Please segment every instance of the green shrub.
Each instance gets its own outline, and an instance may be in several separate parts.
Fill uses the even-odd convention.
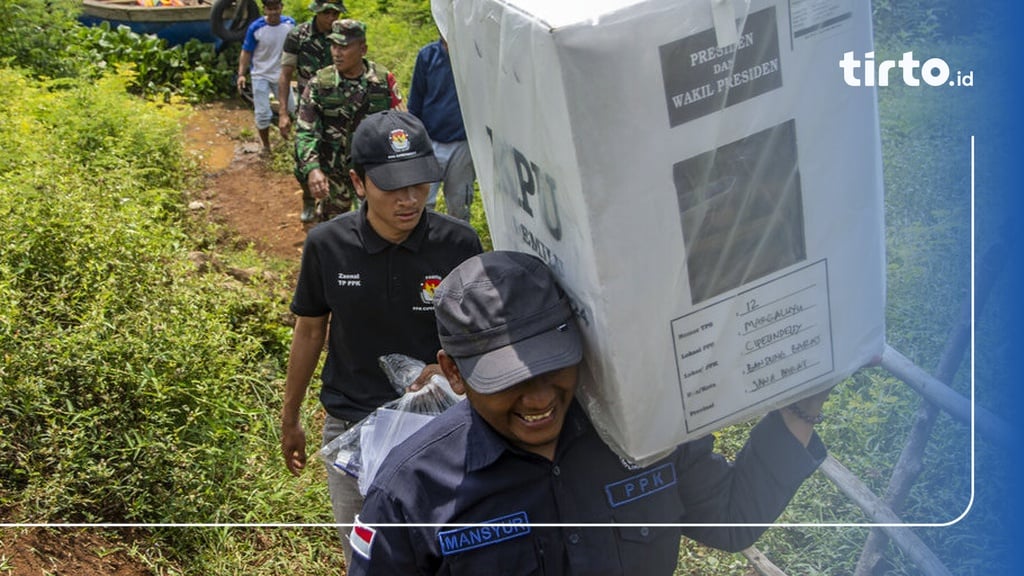
[[[163,40],[151,35],[138,35],[123,25],[113,28],[106,21],[95,27],[83,26],[75,20],[82,7],[73,0],[52,0],[14,3],[10,0],[0,0],[0,61],[26,70],[36,78],[77,78],[88,82],[118,68],[133,69],[135,74],[128,86],[133,93],[168,98],[177,94],[194,103],[235,94],[234,73],[236,69],[239,47],[234,44],[219,52],[214,45],[193,39],[182,45],[170,46]]]
[[[395,74],[403,91],[407,90],[410,85],[416,56],[420,48],[427,43],[437,39],[437,33],[429,8],[429,3],[422,0],[350,0],[345,3],[349,11],[349,16],[367,22],[368,58],[383,65]]]
[[[872,5],[875,34],[876,38],[883,42],[906,43],[910,42],[917,43],[934,41],[944,38],[975,36],[993,19],[995,7],[983,4],[974,5],[954,0],[873,0]],[[907,50],[916,46],[905,46]]]
[[[0,384],[0,446],[11,456],[0,461],[0,507],[21,510],[21,520],[131,522],[244,521],[251,511],[249,491],[236,488],[234,482],[267,483],[258,472],[273,450],[279,392],[273,387],[287,346],[287,334],[279,322],[281,288],[258,274],[246,284],[189,260],[189,251],[201,240],[186,235],[182,193],[190,171],[178,135],[182,109],[140,101],[125,94],[126,78],[113,76],[89,87],[33,82],[11,70],[0,70],[0,84],[18,121],[0,124],[0,137],[18,146],[0,149],[0,212],[6,225],[0,231],[0,356],[4,359]]]
[[[75,19],[81,6],[76,0],[23,1],[17,0],[0,0],[0,62],[6,61],[33,71],[37,76],[53,78],[75,76],[82,72],[85,63],[75,55],[77,49],[73,41],[74,31],[80,26]]]
[[[152,97],[157,96],[167,99],[174,95],[180,95],[193,103],[235,94],[234,74],[237,67],[238,46],[219,52],[214,45],[191,39],[184,44],[168,46],[166,41],[153,35],[139,35],[123,25],[112,28],[107,21],[97,26],[75,28],[72,45],[76,45],[82,58],[90,61],[90,74],[120,68],[129,68],[136,73],[129,85],[130,92]]]

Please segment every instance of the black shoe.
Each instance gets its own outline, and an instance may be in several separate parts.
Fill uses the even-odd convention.
[[[303,223],[308,223],[313,222],[316,218],[316,209],[315,204],[311,203],[309,204],[304,204],[303,209],[300,216],[300,221]]]

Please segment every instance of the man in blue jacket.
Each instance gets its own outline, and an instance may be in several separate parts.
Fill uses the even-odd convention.
[[[468,221],[474,192],[475,171],[464,126],[446,41],[441,38],[421,48],[417,56],[408,101],[408,110],[422,120],[433,142],[435,154],[442,169],[441,181],[432,184],[427,203],[428,208],[434,209],[439,188],[443,185],[448,215]]]
[[[774,522],[803,481],[825,458],[826,450],[814,430],[826,392],[764,416],[733,463],[714,453],[712,436],[683,444],[664,458],[641,468],[619,457],[604,443],[574,396],[583,351],[579,332],[567,297],[546,265],[534,256],[516,252],[491,252],[470,258],[452,271],[435,291],[434,307],[442,349],[437,358],[454,391],[466,393],[467,399],[443,413],[390,453],[376,476],[349,539],[355,553],[347,574],[467,575],[492,574],[600,575],[671,575],[676,568],[681,535],[733,552],[750,546],[766,528],[762,526],[682,527],[678,524],[764,524]]]

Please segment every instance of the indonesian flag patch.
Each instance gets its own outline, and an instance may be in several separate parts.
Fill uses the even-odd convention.
[[[372,544],[376,534],[376,530],[368,525],[361,523],[358,514],[355,518],[355,523],[350,534],[350,544],[352,549],[368,561],[371,557]]]

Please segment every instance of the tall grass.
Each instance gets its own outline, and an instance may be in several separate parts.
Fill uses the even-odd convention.
[[[979,112],[991,110],[987,92],[964,90],[925,90],[893,86],[879,91],[886,201],[887,289],[887,342],[930,373],[936,368],[947,337],[971,288],[970,135],[991,120]],[[819,428],[833,454],[877,494],[883,495],[921,399],[906,386],[880,369],[863,371],[838,387],[826,406],[830,419]],[[971,504],[971,430],[943,414],[938,420],[924,455],[923,469],[899,515],[905,522],[940,524],[956,520]],[[1010,573],[1013,569],[993,563],[1009,544],[997,515],[999,499],[1009,493],[1006,481],[997,470],[977,470],[977,474],[993,479],[986,492],[975,492],[974,511],[964,520],[948,527],[915,530],[953,574]],[[864,528],[771,529],[758,545],[791,574],[852,574],[868,531]],[[870,521],[819,474],[806,483],[781,520],[792,522],[866,523]],[[909,44],[904,33],[878,39],[878,59],[886,59],[910,49],[983,68],[992,53],[984,35],[950,38],[935,33],[936,39]],[[914,575],[920,572],[900,550],[889,544],[881,569],[888,575]],[[965,360],[951,385],[967,396],[971,385],[970,363]],[[977,443],[978,461],[988,461],[998,447],[981,440]],[[990,242],[978,244],[978,257],[989,246]],[[999,413],[1000,406],[987,406]]]
[[[0,431],[0,447],[8,456],[0,461],[0,506],[6,521],[171,523],[329,521],[325,490],[313,478],[297,483],[280,467],[276,435],[280,396],[279,380],[290,334],[280,317],[287,278],[258,274],[241,283],[208,262],[232,257],[215,253],[212,231],[186,217],[184,192],[197,172],[186,160],[180,138],[181,108],[151,103],[126,95],[127,78],[113,75],[93,85],[34,81],[13,70],[0,69],[0,95],[9,106],[0,128],[0,219]],[[160,555],[183,561],[221,539],[219,534],[204,531],[170,530],[159,533]]]
[[[929,373],[936,368],[946,340],[969,293],[971,280],[970,135],[976,132],[992,132],[990,124],[999,120],[991,111],[1011,104],[991,100],[995,90],[927,89],[893,86],[878,90],[885,189],[887,269],[887,342]],[[921,400],[915,392],[879,368],[862,371],[836,387],[825,408],[829,419],[818,428],[833,456],[853,471],[875,494],[884,494]],[[938,56],[975,69],[977,77],[991,80],[1000,74],[986,26],[991,26],[991,14],[976,11],[961,19],[964,8],[950,2],[875,2],[877,60],[894,59],[907,50]],[[1012,489],[1007,472],[992,464],[1000,447],[980,439],[976,448],[978,486],[970,515],[949,527],[914,530],[954,575],[1008,573],[1014,569],[997,562],[1012,545],[1005,521],[997,512]],[[923,469],[899,515],[905,522],[939,524],[955,521],[972,503],[971,430],[943,414],[938,419],[924,455]],[[860,527],[770,528],[756,546],[790,575],[852,575],[869,530]],[[872,523],[819,472],[806,482],[779,521],[783,523]],[[714,570],[699,547],[685,541],[678,576],[703,573],[747,575],[744,563],[734,564],[736,556],[715,553]],[[890,543],[883,551],[882,573],[913,576],[921,572],[903,552]],[[996,374],[979,382],[1009,382],[1009,374],[998,379],[999,367],[984,362],[1004,344],[991,338],[979,341],[979,371]],[[726,451],[737,449],[747,434],[742,425],[716,433]],[[951,385],[963,394],[970,394],[971,376],[966,359]],[[999,413],[1003,410],[991,389],[978,388],[979,404]],[[990,215],[978,230],[997,230],[1003,223]],[[980,312],[979,325],[999,317],[998,308]],[[978,243],[978,257],[993,243],[993,232],[981,232],[988,241]]]
[[[0,69],[0,96],[9,104],[0,131],[5,147],[0,153],[0,345],[0,448],[13,456],[0,463],[0,507],[5,521],[33,522],[228,523],[315,523],[331,521],[322,469],[315,466],[297,481],[280,464],[276,424],[290,329],[284,320],[291,277],[256,274],[247,282],[236,281],[208,262],[239,260],[257,268],[283,269],[250,255],[219,252],[215,231],[191,220],[183,209],[196,172],[184,157],[178,131],[185,110],[127,96],[140,77],[127,73],[103,78],[87,65],[99,61],[94,42],[116,37],[119,61],[153,61],[153,41],[120,33],[78,32],[68,17],[51,18],[45,11],[16,11],[0,18],[2,29],[67,31],[54,36],[10,35],[0,50],[28,72]],[[155,528],[132,540],[130,550],[160,574],[319,574],[342,563],[334,529],[243,529]],[[407,87],[417,49],[434,38],[427,2],[378,3],[350,1],[351,16],[371,21],[371,58],[390,68]],[[316,390],[312,390],[306,407],[307,429],[316,430]],[[301,20],[310,17],[303,2],[294,10]]]

